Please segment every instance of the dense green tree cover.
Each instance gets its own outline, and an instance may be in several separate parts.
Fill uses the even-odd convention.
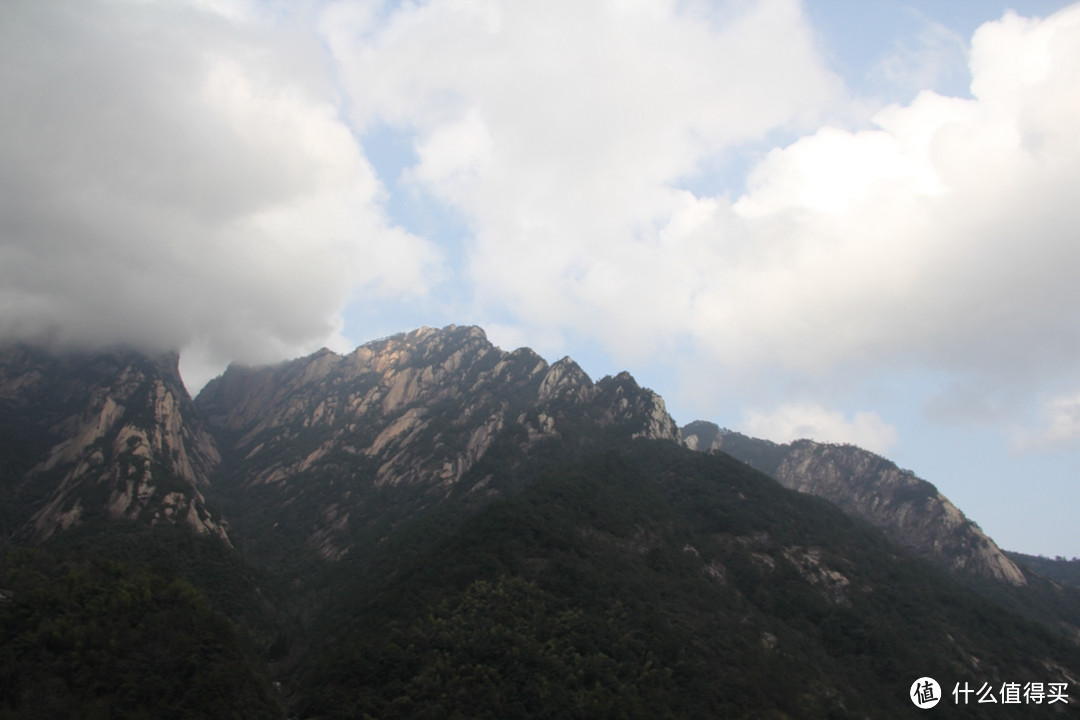
[[[1058,682],[1056,667],[1080,668],[1077,648],[973,595],[924,562],[905,557],[875,529],[851,519],[826,502],[789,491],[730,457],[693,454],[659,443],[642,443],[560,466],[469,516],[454,519],[449,510],[421,518],[381,547],[385,556],[346,564],[354,574],[338,602],[329,604],[320,626],[326,637],[293,672],[290,691],[301,717],[337,718],[482,717],[502,718],[913,717],[919,713],[906,696],[911,682],[922,674],[937,677],[948,692],[954,682]],[[985,706],[949,707],[952,717],[994,717]],[[1025,716],[1056,716],[1054,707],[1024,707]]]
[[[975,578],[967,579],[966,584],[978,593],[993,600],[1003,607],[1024,617],[1039,622],[1061,636],[1080,640],[1080,588],[1071,581],[1080,582],[1075,576],[1080,561],[1052,560],[1009,552],[1008,556],[1024,570],[1028,583],[1022,587]]]
[[[109,560],[81,560],[42,550],[9,551],[0,562],[0,581],[6,596],[0,603],[0,717],[15,718],[144,718],[185,720],[189,718],[281,718],[284,714],[260,664],[244,647],[230,622],[212,610],[201,593],[187,581],[137,565]]]
[[[82,525],[60,535],[48,544],[50,550],[69,557],[88,557],[109,559],[125,563],[137,563],[164,574],[177,575],[192,583],[204,596],[213,610],[233,621],[246,641],[257,649],[265,649],[274,642],[287,622],[281,615],[286,590],[275,573],[258,569],[218,537],[196,534],[188,527],[173,525],[149,525],[138,522],[101,521]]]
[[[1041,556],[1036,556],[1015,552],[1005,553],[1016,563],[1054,581],[1080,588],[1080,558],[1075,557],[1070,560],[1060,556],[1053,558]]]
[[[729,456],[692,453],[670,443],[633,441],[631,426],[596,427],[569,398],[555,398],[527,416],[537,426],[540,412],[556,418],[560,436],[536,440],[518,423],[509,423],[467,475],[451,488],[404,483],[375,486],[373,460],[349,453],[275,488],[248,488],[236,458],[227,454],[208,494],[230,519],[234,547],[179,527],[93,520],[50,541],[44,550],[10,552],[0,567],[0,717],[282,717],[266,663],[284,687],[290,715],[305,720],[345,718],[893,718],[922,716],[906,696],[914,678],[931,674],[949,691],[953,683],[1054,682],[1080,671],[1078,650],[1021,618],[1075,610],[1075,596],[1050,588],[1036,604],[1024,588],[997,599],[1017,612],[1003,612],[926,563],[908,557],[870,525],[851,519],[823,500],[792,492]],[[332,494],[350,494],[350,553],[333,562],[320,558],[308,541],[309,531]],[[274,451],[290,462],[318,445],[318,436],[300,430]],[[456,444],[452,406],[432,408],[432,433]],[[954,717],[1005,717],[1003,708],[974,705],[941,709]],[[1018,708],[1024,717],[1059,717],[1062,705]],[[614,398],[622,386],[608,378],[597,385]],[[1066,715],[1080,706],[1080,691],[1073,687]],[[23,501],[35,496],[29,486],[17,489]]]

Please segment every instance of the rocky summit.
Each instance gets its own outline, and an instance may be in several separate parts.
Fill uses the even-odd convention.
[[[547,441],[590,442],[595,431],[605,430],[636,438],[679,440],[678,430],[657,394],[639,387],[627,373],[593,382],[569,357],[550,365],[527,347],[506,353],[489,342],[481,328],[451,326],[440,330],[425,328],[368,343],[343,356],[324,349],[312,355],[275,366],[256,368],[232,366],[200,392],[195,405],[214,431],[230,461],[224,466],[222,488],[240,488],[248,499],[296,509],[288,524],[308,528],[306,544],[325,558],[338,558],[354,545],[354,533],[374,518],[369,511],[379,489],[398,488],[422,505],[436,502],[453,492],[487,492],[494,476],[471,472],[499,439],[523,451]]]
[[[825,498],[850,514],[870,521],[895,541],[956,572],[1021,585],[1027,583],[1024,574],[978,526],[970,520],[930,483],[875,454],[852,445],[837,445],[801,440],[788,444],[779,444],[721,429],[712,423],[697,421],[682,428],[684,443],[693,450],[725,452],[768,474],[786,487]]]
[[[7,519],[19,526],[12,529],[40,542],[91,519],[136,520],[152,523],[183,523],[196,531],[227,539],[226,526],[207,507],[203,493],[220,458],[214,441],[201,424],[178,372],[178,357],[174,352],[154,357],[127,350],[86,353],[48,353],[25,346],[14,346],[0,350],[0,425],[5,429],[4,492],[8,498]]]
[[[594,381],[569,357],[550,363],[528,348],[500,350],[477,327],[419,328],[365,344],[345,356],[326,350],[273,366],[231,366],[192,401],[180,381],[176,356],[124,349],[55,352],[24,345],[0,347],[0,717],[202,717],[325,720],[359,718],[907,718],[918,712],[909,694],[913,680],[931,675],[946,694],[955,686],[1024,687],[1069,701],[1026,706],[1024,717],[1065,718],[1080,702],[1080,591],[1017,568],[931,484],[862,449],[802,441],[784,446],[695,423],[679,431],[659,396],[624,373]],[[994,718],[983,705],[952,703],[949,717]]]
[[[527,347],[507,352],[491,344],[481,328],[450,326],[442,329],[422,328],[364,344],[345,356],[324,349],[306,357],[265,367],[231,366],[191,401],[180,379],[175,352],[151,357],[131,350],[56,353],[18,344],[0,350],[0,421],[5,429],[3,530],[41,541],[93,519],[178,523],[227,540],[231,521],[272,545],[297,541],[327,560],[343,557],[391,506],[428,507],[454,494],[498,494],[498,458],[524,458],[552,443],[587,448],[603,436],[674,441],[698,451],[722,451],[744,460],[789,488],[819,496],[881,528],[891,539],[957,572],[1022,585],[1025,575],[984,533],[931,484],[864,449],[803,441],[783,445],[747,437],[698,420],[680,430],[666,411],[663,399],[624,372],[595,382],[569,357],[550,364]],[[209,507],[229,507],[227,519]]]

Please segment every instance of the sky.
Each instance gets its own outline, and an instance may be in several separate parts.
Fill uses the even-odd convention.
[[[182,372],[192,394],[232,362],[259,363],[300,356],[324,346],[344,352],[364,342],[421,326],[477,324],[504,350],[528,345],[552,361],[569,354],[595,379],[625,370],[662,395],[679,425],[698,419],[783,443],[800,437],[861,445],[930,480],[1004,548],[1036,554],[1080,556],[1080,221],[1080,5],[1056,0],[667,0],[382,2],[378,0],[8,0],[0,5],[0,338],[89,347],[127,343],[153,350],[180,349]]]

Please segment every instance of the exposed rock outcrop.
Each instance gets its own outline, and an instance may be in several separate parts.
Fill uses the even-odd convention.
[[[214,441],[201,425],[179,376],[176,353],[150,358],[134,351],[52,354],[20,346],[5,348],[0,354],[0,412],[7,422],[19,422],[30,447],[45,450],[39,456],[33,448],[27,455],[36,461],[7,480],[16,488],[44,487],[46,495],[26,505],[35,511],[20,531],[41,542],[92,517],[190,525],[196,532],[213,534],[227,541],[226,527],[207,507],[202,492],[220,458]]]
[[[326,558],[338,558],[354,544],[356,532],[369,522],[374,492],[406,494],[414,503],[432,503],[454,491],[486,491],[490,478],[469,475],[497,442],[524,451],[554,437],[587,443],[596,427],[634,437],[679,440],[678,429],[658,395],[640,387],[627,372],[595,382],[568,357],[551,365],[527,347],[508,353],[490,344],[481,328],[449,326],[440,330],[424,328],[365,344],[344,357],[325,350],[291,362],[258,368],[233,366],[205,387],[195,403],[235,460],[225,482],[261,491],[269,505],[293,508],[291,524],[310,528],[307,545]]]
[[[852,515],[864,518],[880,528],[891,538],[957,573],[989,578],[1016,585],[1026,584],[1024,574],[976,524],[965,517],[935,486],[879,456],[854,446],[825,444],[804,440],[782,445],[721,429],[711,423],[698,421],[683,428],[684,443],[692,449],[703,451],[724,451],[770,475],[786,487],[825,498]]]

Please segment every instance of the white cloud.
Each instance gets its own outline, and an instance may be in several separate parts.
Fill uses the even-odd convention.
[[[815,37],[797,2],[604,4],[506,3],[480,0],[397,6],[381,15],[342,3],[330,9],[322,23],[360,128],[377,121],[414,134],[418,161],[405,175],[414,187],[449,205],[469,226],[467,273],[479,312],[527,337],[590,337],[602,343],[620,363],[634,364],[678,348],[697,357],[677,364],[711,366],[720,393],[750,392],[747,378],[842,384],[892,368],[943,373],[968,388],[1037,385],[1040,377],[1068,374],[1080,345],[1080,287],[1072,276],[1080,257],[1074,229],[1080,225],[1080,94],[1080,5],[1041,21],[1009,15],[982,27],[970,41],[971,98],[947,97],[928,91],[877,113],[870,128],[816,127],[822,116],[850,117],[840,86],[819,55]],[[719,162],[726,151],[779,130],[807,130],[801,139],[769,152],[754,169],[742,198],[695,196],[683,182]],[[960,40],[928,21],[918,51],[901,63],[908,78],[930,83],[967,51]],[[968,396],[968,408],[935,408],[938,417],[975,412],[987,402],[966,391],[940,400],[939,406]]]
[[[705,168],[736,143],[759,139],[774,128],[808,126],[839,95],[839,81],[822,67],[812,34],[795,0],[768,0],[752,3],[435,3],[399,6],[381,25],[346,3],[331,8],[323,23],[349,89],[357,125],[383,122],[415,132],[418,163],[406,177],[462,214],[472,230],[467,271],[480,306],[511,315],[538,334],[566,324],[582,335],[595,335],[625,355],[650,351],[669,334],[685,332],[692,294],[711,279],[693,274],[693,263],[717,257],[708,237],[691,235],[717,213],[716,202],[679,190],[680,182]]]
[[[688,5],[441,3],[399,6],[382,24],[335,15],[330,42],[361,124],[380,120],[415,133],[418,162],[406,176],[463,215],[470,229],[468,270],[479,307],[539,335],[560,328],[604,342],[620,362],[634,362],[680,343],[710,357],[721,374],[768,370],[818,376],[888,365],[1011,377],[1067,364],[1080,343],[1080,317],[1061,310],[1080,299],[1080,289],[1071,276],[1080,252],[1073,238],[1080,217],[1074,189],[1080,180],[1080,110],[1075,92],[1080,42],[1077,7],[1040,22],[1010,16],[982,28],[971,43],[972,100],[927,93],[879,112],[871,130],[824,127],[768,154],[755,169],[743,198],[698,197],[679,184],[738,144],[830,112],[840,98],[837,83],[818,58],[813,35],[794,1],[725,4],[719,12]]]
[[[816,404],[787,404],[768,412],[754,411],[747,412],[737,430],[753,437],[767,438],[777,442],[789,442],[799,439],[810,439],[823,442],[854,444],[882,455],[896,445],[898,440],[898,431],[874,412],[858,412],[849,420],[840,412],[828,410]]]
[[[188,346],[213,362],[262,359],[340,341],[342,305],[421,293],[450,274],[433,244],[390,225],[381,207],[388,196],[354,138],[379,127],[414,139],[415,160],[398,185],[442,203],[468,230],[452,305],[526,345],[589,337],[624,365],[671,356],[671,366],[701,368],[717,398],[762,405],[761,388],[798,388],[792,395],[828,405],[828,396],[803,392],[814,384],[831,390],[895,368],[944,376],[956,390],[937,399],[937,418],[978,414],[991,390],[998,423],[1044,383],[1070,381],[1080,344],[1078,265],[1080,214],[1080,5],[1039,21],[1010,15],[982,27],[970,42],[971,98],[926,93],[880,111],[868,127],[823,126],[824,118],[861,116],[820,54],[819,42],[796,0],[708,2],[515,3],[469,0],[420,3],[339,2],[296,6],[240,0],[94,2],[4,3],[0,20],[0,334]],[[737,150],[780,136],[797,138],[763,155],[739,198],[688,191]],[[923,82],[956,59],[957,39],[930,23],[917,56],[934,62],[900,68]]]
[[[1080,106],[1073,91],[1080,77],[1080,7],[1075,6],[1043,21],[1024,21],[1012,15],[982,28],[972,41],[973,100],[963,100],[924,93],[909,105],[890,107],[878,114],[876,130],[856,132],[827,128],[770,154],[752,176],[750,191],[734,207],[753,228],[758,246],[781,245],[783,254],[766,256],[746,275],[717,267],[720,284],[738,283],[750,291],[736,295],[747,307],[742,324],[712,323],[714,335],[743,337],[753,360],[807,368],[833,367],[853,359],[870,366],[915,364],[965,375],[991,376],[999,382],[1025,384],[1045,373],[1070,373],[1080,341],[1080,316],[1071,310],[1080,299],[1073,271],[1080,257],[1074,229],[1080,225],[1080,211],[1075,190],[1080,180]],[[714,304],[732,301],[721,295]]]
[[[6,2],[0,15],[0,336],[97,345],[126,342],[157,348],[198,347],[209,362],[269,360],[332,342],[340,328],[339,311],[357,292],[376,297],[421,291],[439,256],[430,244],[388,224],[380,207],[385,193],[341,115],[319,39],[302,14],[262,18],[260,6],[249,2]]]
[[[1040,414],[1041,421],[1037,427],[1016,426],[1011,437],[1013,450],[1020,452],[1073,447],[1080,446],[1080,392],[1056,397],[1043,403]]]

